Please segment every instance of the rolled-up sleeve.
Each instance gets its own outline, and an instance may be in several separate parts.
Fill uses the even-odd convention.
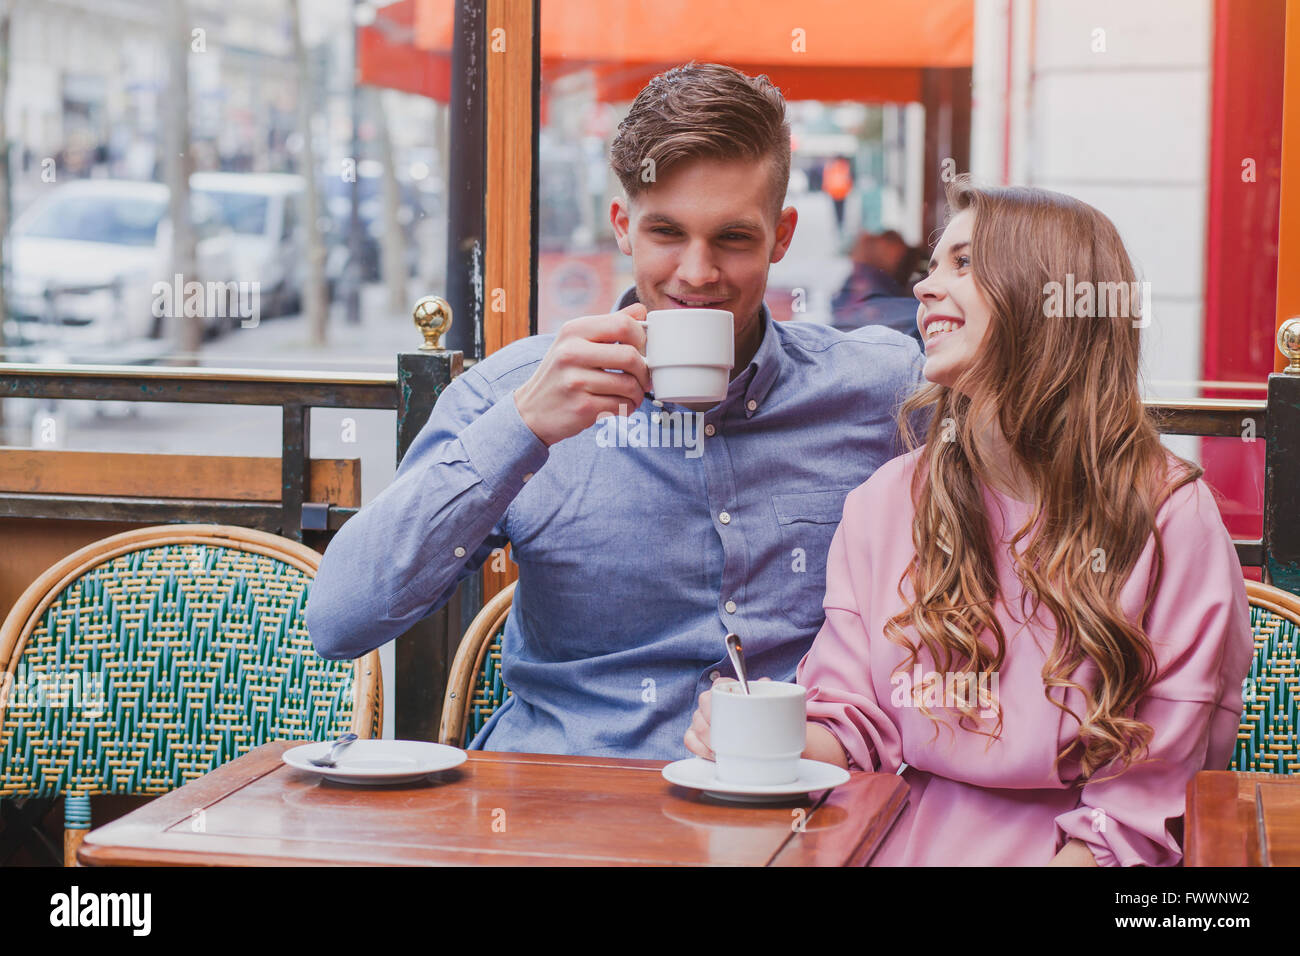
[[[895,772],[902,760],[901,737],[897,726],[876,698],[870,667],[870,644],[853,582],[869,582],[866,551],[858,546],[848,528],[860,528],[861,487],[846,498],[843,520],[833,536],[827,562],[827,589],[824,605],[826,618],[812,646],[797,668],[796,681],[807,689],[807,719],[825,726],[834,734],[848,756],[850,769]]]
[[[1114,768],[1103,768],[1082,788],[1080,805],[1056,818],[1057,851],[1071,838],[1085,843],[1100,866],[1171,866],[1182,860],[1181,836],[1187,784],[1199,770],[1228,768],[1242,711],[1241,689],[1254,649],[1242,569],[1207,486],[1199,481],[1180,490],[1171,500],[1168,518],[1162,525],[1165,566],[1158,592],[1148,613],[1146,629],[1156,657],[1157,679],[1135,707],[1134,716],[1154,729],[1147,759],[1114,776]]]

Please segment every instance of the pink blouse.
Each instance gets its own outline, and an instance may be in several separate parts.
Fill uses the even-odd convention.
[[[1163,536],[1165,567],[1146,626],[1158,668],[1156,681],[1137,705],[1135,716],[1153,727],[1148,761],[1110,780],[1082,783],[1075,757],[1053,769],[1053,757],[1077,736],[1078,723],[1045,698],[1042,671],[1051,651],[1056,627],[1045,607],[1026,625],[1009,547],[1010,538],[1028,516],[1029,506],[986,487],[984,499],[996,548],[999,595],[994,608],[1006,636],[1006,655],[996,683],[944,683],[945,692],[925,679],[937,668],[924,649],[906,679],[893,675],[908,653],[884,637],[884,621],[903,608],[896,585],[913,555],[910,480],[919,450],[886,463],[849,495],[831,545],[827,566],[826,621],[797,671],[797,681],[808,689],[808,717],[833,732],[849,756],[850,770],[902,771],[910,790],[907,805],[872,860],[872,865],[1046,865],[1071,837],[1086,843],[1100,866],[1179,864],[1186,784],[1201,769],[1228,769],[1243,707],[1242,686],[1254,651],[1242,570],[1208,485],[1199,480],[1181,488],[1161,507],[1156,520]],[[962,695],[980,709],[994,696],[1004,711],[999,741],[956,726],[961,711],[941,707],[945,694]],[[1153,570],[1153,535],[1122,590],[1121,603],[1130,620],[1136,620]],[[934,740],[934,725],[917,707],[911,691],[947,724]],[[1083,713],[1083,696],[1071,688],[1064,700],[1075,713]],[[1072,677],[1084,685],[1097,671],[1087,660]],[[995,720],[984,720],[980,729],[991,733]]]

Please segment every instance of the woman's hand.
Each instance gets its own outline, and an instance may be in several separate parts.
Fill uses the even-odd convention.
[[[1049,862],[1048,866],[1099,866],[1087,845],[1078,839],[1071,839],[1065,843],[1053,859]]]
[[[709,745],[710,740],[709,731],[711,715],[711,699],[712,689],[722,684],[737,682],[731,678],[719,677],[713,681],[711,689],[699,695],[697,709],[694,713],[691,724],[683,738],[688,751],[703,759],[714,760],[714,754]]]

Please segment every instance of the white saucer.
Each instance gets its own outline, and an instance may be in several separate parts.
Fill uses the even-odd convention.
[[[748,802],[767,802],[787,800],[791,797],[834,788],[848,781],[851,777],[847,770],[825,762],[803,759],[799,760],[799,775],[795,781],[783,784],[757,785],[725,783],[716,779],[716,763],[697,757],[693,757],[668,764],[662,771],[663,778],[674,784],[703,791],[709,795],[729,800]]]
[[[334,767],[319,767],[310,763],[311,759],[326,755],[333,741],[315,742],[291,748],[282,754],[283,761],[294,768],[320,775],[334,782],[361,784],[395,784],[419,780],[434,772],[449,769],[467,761],[466,751],[454,747],[425,741],[378,739],[360,739],[343,749],[337,758]]]

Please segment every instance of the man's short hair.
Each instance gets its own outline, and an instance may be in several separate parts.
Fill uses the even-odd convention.
[[[611,147],[611,164],[629,199],[635,198],[683,161],[705,158],[724,160],[769,158],[771,171],[771,207],[774,221],[779,216],[789,183],[791,130],[785,114],[785,99],[765,74],[752,78],[733,68],[716,63],[698,64],[692,61],[654,77],[635,99]]]

